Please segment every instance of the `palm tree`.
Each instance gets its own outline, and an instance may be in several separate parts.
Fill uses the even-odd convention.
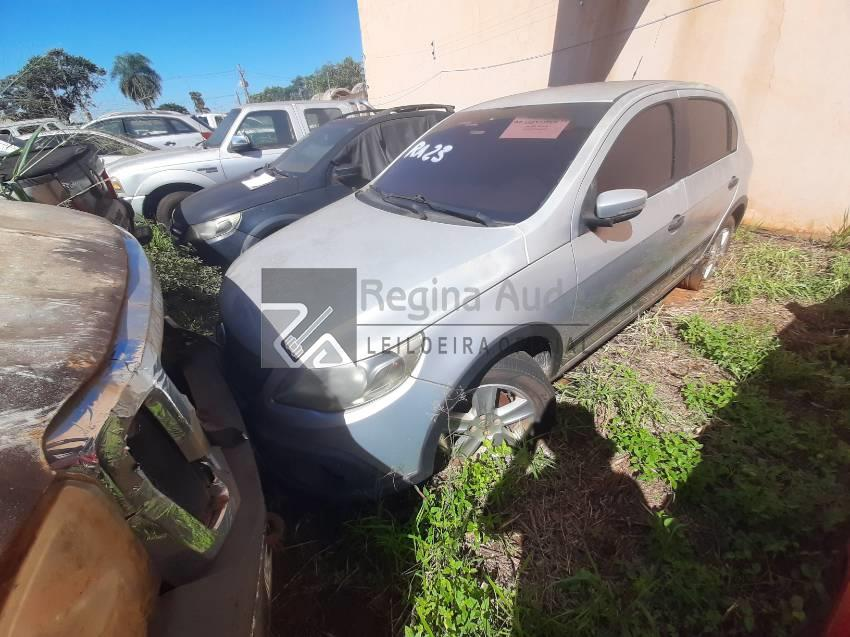
[[[139,53],[127,53],[116,56],[110,75],[111,79],[118,79],[121,93],[126,97],[137,103],[141,104],[147,109],[151,109],[161,93],[161,77],[151,66],[150,60],[145,56]]]

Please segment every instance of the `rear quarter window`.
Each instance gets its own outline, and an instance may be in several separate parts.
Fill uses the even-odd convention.
[[[689,98],[685,102],[687,124],[685,132],[687,153],[686,164],[688,174],[696,172],[721,159],[733,150],[737,142],[737,130],[733,141],[730,123],[732,116],[726,106],[720,101],[708,99]]]
[[[167,120],[172,129],[174,133],[178,134],[193,133],[197,133],[198,131],[181,120],[174,118],[172,118]]]
[[[304,112],[305,117],[308,127],[311,131],[328,122],[341,116],[341,110],[338,108],[307,108]]]

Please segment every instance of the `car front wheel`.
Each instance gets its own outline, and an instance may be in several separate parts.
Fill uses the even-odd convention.
[[[449,431],[440,444],[444,451],[465,457],[472,456],[487,440],[496,446],[504,442],[510,446],[518,446],[531,437],[542,434],[551,427],[554,416],[555,391],[539,365],[532,357],[522,351],[500,359],[486,372],[478,385],[465,393],[464,398],[456,404],[449,414]]]
[[[170,229],[174,212],[178,204],[187,197],[193,193],[189,191],[180,191],[170,193],[162,197],[158,203],[156,208],[155,217],[156,222]]]

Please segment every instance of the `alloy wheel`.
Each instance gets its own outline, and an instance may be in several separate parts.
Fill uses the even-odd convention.
[[[463,456],[470,456],[481,447],[486,439],[496,445],[504,443],[515,447],[524,440],[535,422],[535,410],[532,401],[517,387],[501,385],[485,384],[476,388],[468,400],[469,409],[465,412],[452,410],[449,414],[449,424],[450,438],[446,443],[447,447],[456,454]]]

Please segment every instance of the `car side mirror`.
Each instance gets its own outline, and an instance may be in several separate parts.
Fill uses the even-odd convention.
[[[254,147],[249,137],[245,135],[238,134],[234,134],[231,139],[229,147],[232,152],[245,152],[253,149]]]
[[[359,177],[361,176],[361,172],[360,167],[352,164],[339,164],[334,166],[332,173],[333,177],[337,180],[342,181]]]
[[[646,204],[648,195],[645,190],[637,189],[619,189],[603,192],[598,195],[596,202],[595,216],[587,219],[588,225],[595,227],[609,227],[635,217],[642,211]]]

